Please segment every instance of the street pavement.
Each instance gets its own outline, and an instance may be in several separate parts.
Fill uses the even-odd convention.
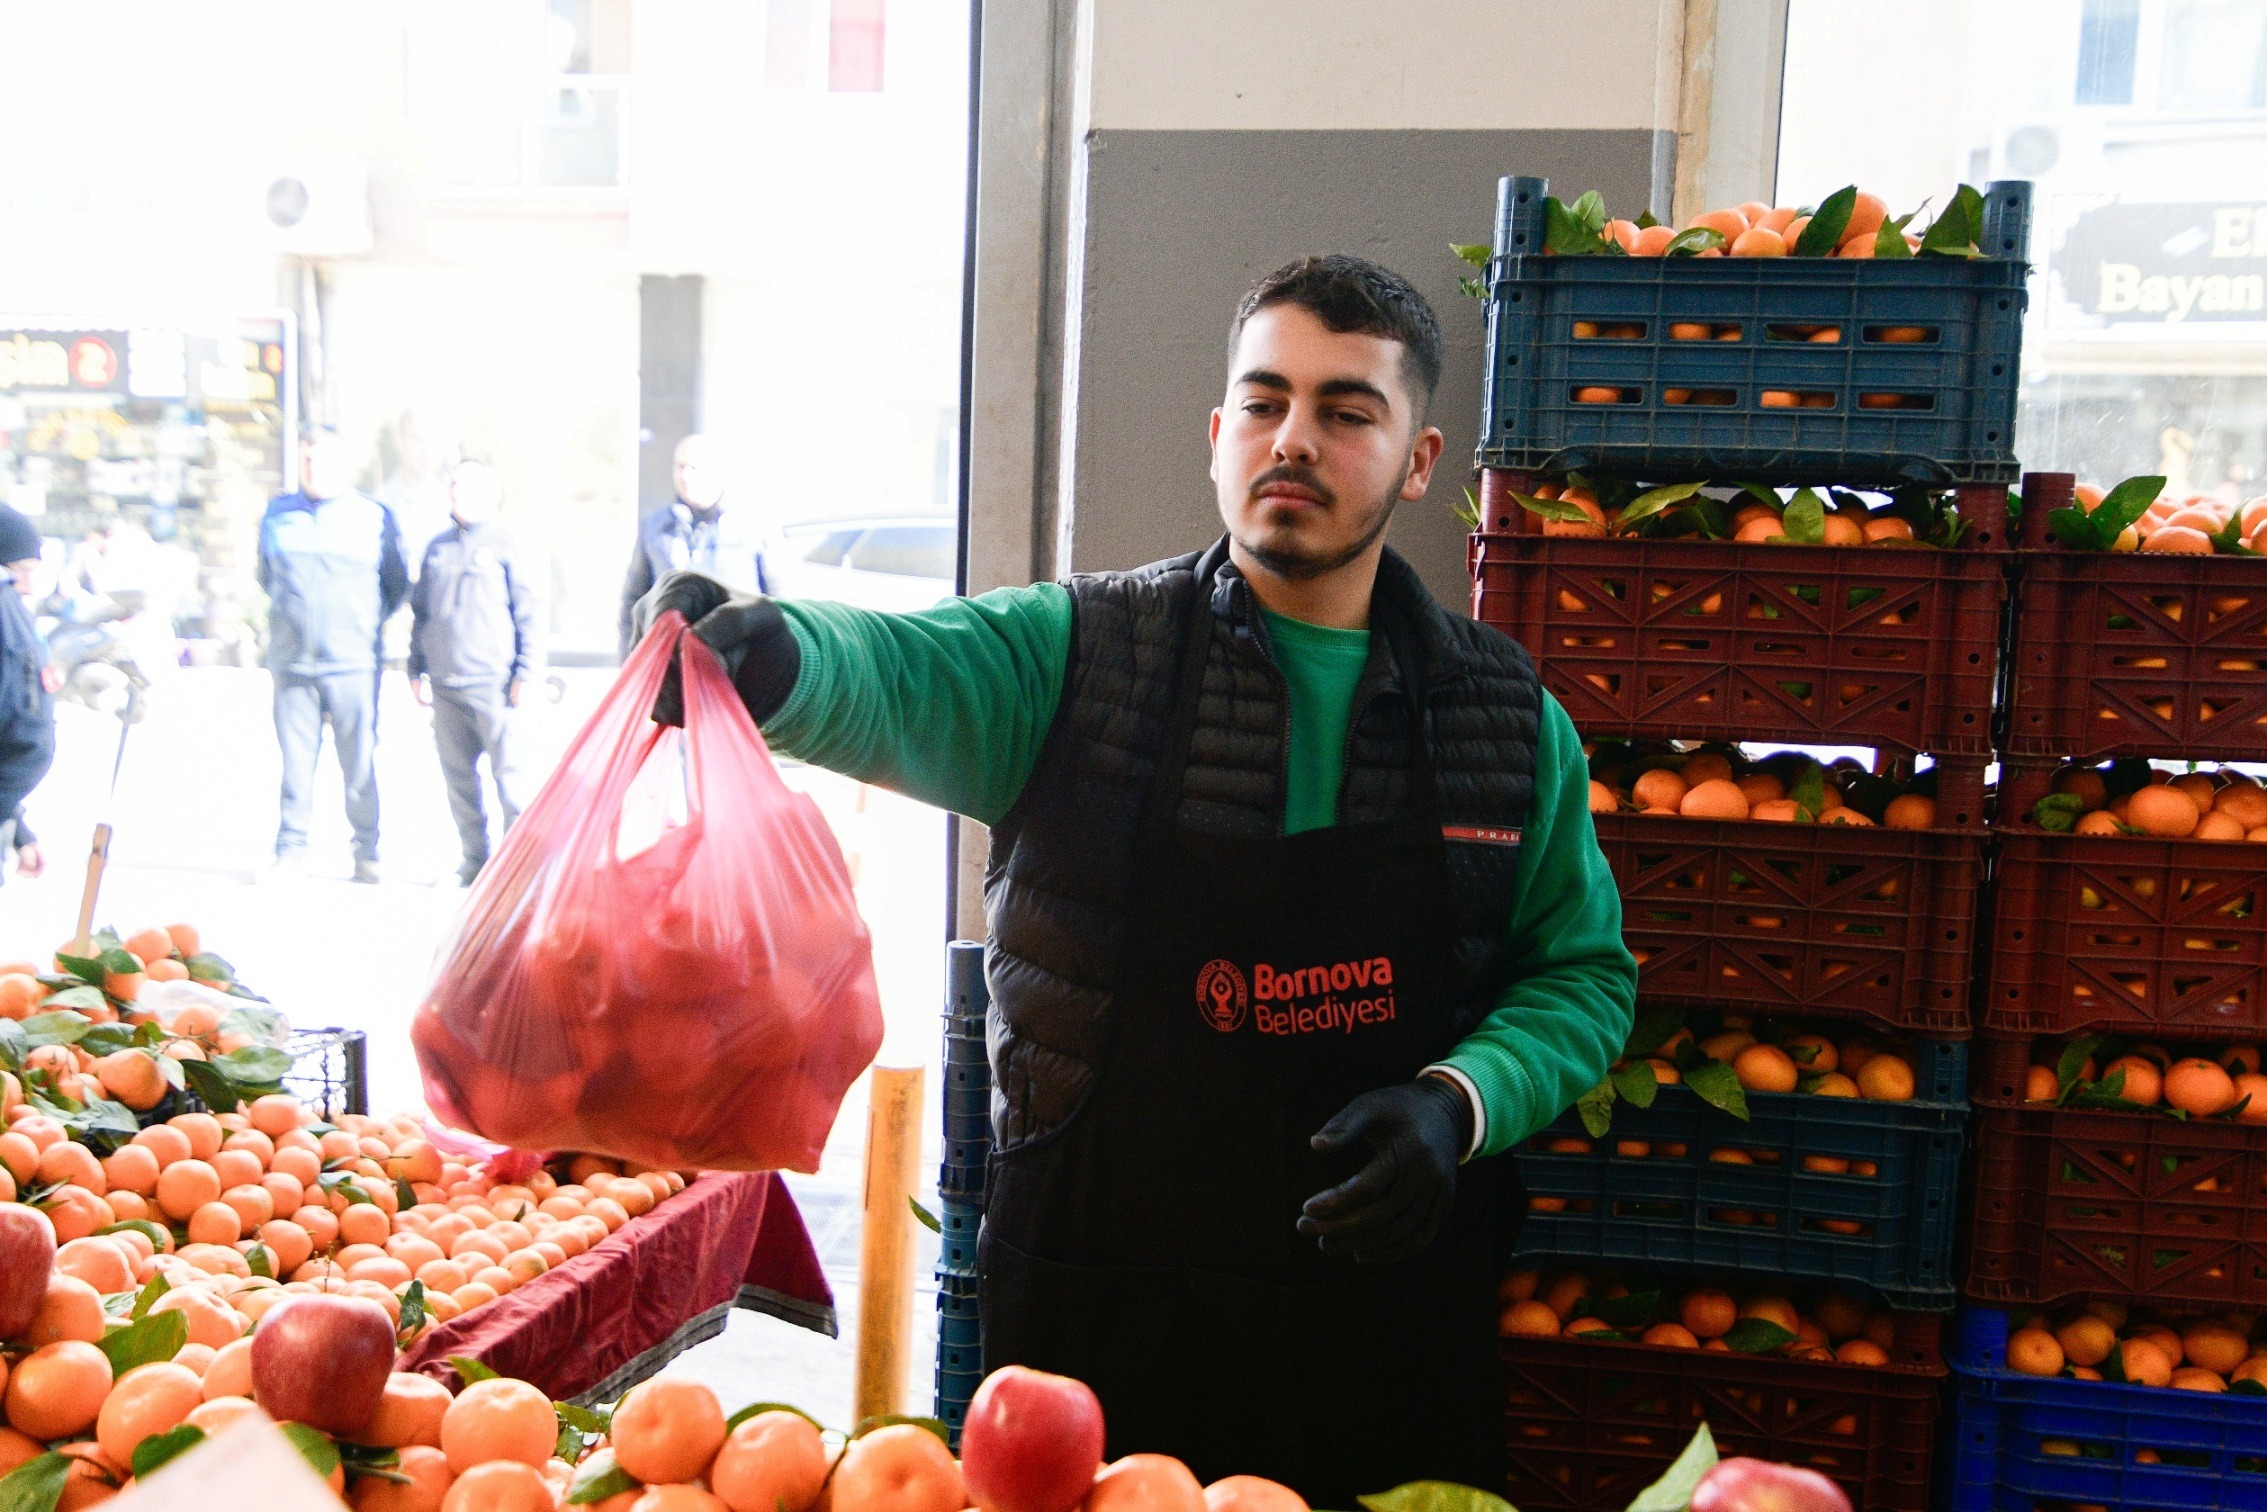
[[[384,680],[377,756],[384,882],[355,885],[337,768],[327,745],[320,765],[306,876],[279,884],[258,881],[273,845],[279,776],[267,673],[215,666],[170,671],[151,692],[147,718],[128,732],[115,795],[108,790],[121,729],[116,719],[71,705],[58,708],[57,763],[27,807],[48,862],[40,879],[8,875],[0,889],[0,959],[44,954],[73,934],[92,827],[106,816],[115,832],[95,919],[124,931],[185,920],[298,1027],[360,1028],[367,1036],[371,1109],[382,1113],[422,1105],[406,1024],[428,982],[437,945],[466,895],[454,882],[459,855],[427,714],[398,674]],[[787,781],[816,800],[842,843],[873,938],[887,1029],[881,1064],[926,1066],[924,1186],[933,1186],[940,1145],[945,821],[936,810],[824,771],[788,765]],[[764,1316],[735,1312],[724,1335],[685,1354],[671,1369],[711,1382],[730,1408],[757,1399],[796,1401],[831,1425],[849,1426],[867,1098],[863,1077],[846,1100],[816,1176],[789,1176],[837,1293],[843,1337],[831,1340]],[[562,669],[559,701],[531,698],[514,726],[526,770],[539,782],[596,706],[613,676],[610,669]],[[935,1333],[932,1290],[918,1299],[910,1410],[928,1412]],[[921,1231],[917,1273],[931,1289],[937,1241]]]

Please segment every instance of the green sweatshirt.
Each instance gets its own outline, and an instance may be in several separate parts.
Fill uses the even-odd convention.
[[[776,750],[993,825],[1009,811],[1035,766],[1060,700],[1070,652],[1073,610],[1066,589],[1052,582],[958,599],[912,614],[884,614],[828,601],[782,601],[802,657],[796,688],[762,731]],[[1621,940],[1621,904],[1588,811],[1588,775],[1578,736],[1562,707],[1546,693],[1539,727],[1531,807],[1519,859],[1519,891],[1506,926],[1510,982],[1489,1017],[1442,1061],[1479,1100],[1475,1153],[1496,1154],[1528,1138],[1599,1081],[1622,1047],[1632,1022],[1637,967]],[[1334,824],[1353,692],[1367,653],[1368,633],[1309,626],[1269,613],[1272,648],[1289,687],[1291,716],[1286,833]]]

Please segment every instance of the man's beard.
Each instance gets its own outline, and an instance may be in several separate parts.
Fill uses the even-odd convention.
[[[1407,464],[1378,504],[1370,525],[1357,540],[1341,549],[1315,553],[1293,545],[1277,546],[1238,536],[1231,529],[1231,538],[1244,552],[1273,575],[1296,581],[1312,580],[1338,570],[1368,551],[1387,527],[1409,470]],[[1289,463],[1268,469],[1253,480],[1248,495],[1256,502],[1260,489],[1275,483],[1292,483],[1316,493],[1326,508],[1336,507],[1336,496],[1307,468]]]

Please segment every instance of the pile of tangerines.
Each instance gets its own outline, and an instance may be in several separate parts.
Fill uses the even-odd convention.
[[[2257,495],[2238,503],[2207,494],[2175,495],[2160,493],[2109,541],[2108,550],[2204,555],[2237,553],[2237,546],[2252,554],[2267,554],[2267,494]],[[2083,482],[2075,488],[2075,506],[2091,516],[2118,487],[2108,490]],[[2156,478],[2148,486],[2161,486],[2163,479]]]
[[[2041,1039],[2033,1047],[2034,1062],[2026,1069],[2025,1102],[2058,1102],[2093,1108],[2176,1113],[2184,1117],[2219,1118],[2247,1124],[2267,1124],[2267,1075],[2262,1075],[2262,1052],[2259,1044],[2189,1045],[2180,1054],[2154,1041],[2128,1043],[2098,1033],[2068,1042]]]
[[[1795,1295],[1769,1282],[1738,1292],[1707,1284],[1679,1291],[1649,1279],[1569,1269],[1550,1272],[1523,1270],[1507,1275],[1499,1290],[1499,1333],[1504,1337],[1562,1338],[1673,1349],[1770,1355],[1794,1360],[1871,1367],[1891,1364],[1896,1322],[1892,1313],[1839,1292],[1823,1292],[1798,1304]]]
[[[1916,1092],[1915,1074],[1909,1054],[1869,1032],[1832,1025],[1830,1032],[1752,1018],[1738,1013],[1709,1014],[1698,1035],[1689,1024],[1681,1025],[1642,1056],[1624,1056],[1615,1069],[1641,1060],[1652,1072],[1657,1084],[1674,1084],[1688,1078],[1698,1064],[1712,1063],[1727,1066],[1743,1091],[1896,1101],[1912,1100]]]
[[[2051,793],[2033,805],[2032,822],[2050,831],[2091,836],[2131,836],[2267,843],[2267,787],[2235,767],[2169,773],[2138,759],[2123,759],[2100,765],[2072,764],[2055,773]],[[2172,717],[2169,701],[2161,709],[2161,717]]]
[[[1872,774],[1850,757],[1823,766],[1802,752],[1778,752],[1754,761],[1733,746],[1707,745],[1686,752],[1667,742],[1597,743],[1587,747],[1590,761],[1589,808],[1594,813],[1634,812],[1652,816],[1827,824],[1914,830],[1934,828],[1937,816],[1934,780],[1926,770],[1904,784]]]
[[[2221,1393],[2242,1382],[2248,1392],[2267,1389],[2267,1342],[2260,1342],[2262,1313],[2258,1308],[2191,1314],[2167,1313],[2105,1299],[2017,1316],[2007,1344],[2007,1366],[2020,1373]]]
[[[1530,512],[1539,516],[1543,535],[1583,538],[1671,535],[1718,538],[1748,544],[1915,548],[1951,544],[1958,539],[1958,512],[1929,494],[1936,507],[1917,511],[1895,501],[1877,505],[1852,489],[1798,489],[1785,496],[1759,485],[1682,484],[1643,490],[1577,478],[1539,484],[1531,494],[1513,496]],[[1765,389],[1757,401],[1764,408],[1822,407],[1833,395]],[[1662,401],[1669,405],[1729,403],[1732,390],[1662,389]],[[1574,390],[1575,403],[1628,403],[1629,393],[1617,386],[1585,386]],[[1670,326],[1671,339],[1707,340],[1711,330],[1735,340],[1741,328],[1678,324]],[[1894,394],[1859,396],[1862,408],[1889,408]],[[1705,532],[1691,512],[1706,504],[1716,506]],[[1840,327],[1804,328],[1816,331],[1809,340],[1840,339]],[[1892,327],[1899,341],[1917,338],[1918,327]],[[1712,486],[1722,495],[1701,493]]]

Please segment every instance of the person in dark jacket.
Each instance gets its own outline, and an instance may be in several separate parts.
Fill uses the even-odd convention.
[[[354,831],[355,881],[378,882],[379,811],[373,764],[383,625],[408,597],[408,571],[393,511],[351,488],[348,448],[336,430],[312,430],[301,449],[301,489],[270,501],[260,527],[256,578],[269,597],[267,664],[274,677],[274,715],[283,762],[276,870],[286,875],[303,870],[316,761],[326,721],[330,727],[344,782],[346,813]]]
[[[720,444],[713,436],[687,435],[675,449],[673,475],[676,498],[668,505],[645,513],[638,523],[637,540],[623,590],[619,618],[620,652],[625,661],[634,647],[633,622],[636,603],[670,572],[690,569],[740,591],[769,591],[760,564],[760,535],[750,508],[727,501],[728,472]]]
[[[504,830],[518,818],[522,796],[508,738],[510,711],[518,707],[535,663],[535,603],[526,576],[516,568],[508,535],[493,522],[503,492],[500,477],[488,463],[467,459],[453,468],[449,482],[452,524],[427,546],[410,600],[413,618],[407,669],[417,699],[432,708],[435,737],[463,850],[460,882],[469,887],[490,856],[479,764],[486,755]]]
[[[54,744],[53,684],[48,654],[27,607],[41,550],[40,533],[21,512],[0,504],[0,877],[4,877],[6,856],[13,851],[19,873],[34,878],[43,870],[43,856],[22,811],[24,801],[52,764]]]

